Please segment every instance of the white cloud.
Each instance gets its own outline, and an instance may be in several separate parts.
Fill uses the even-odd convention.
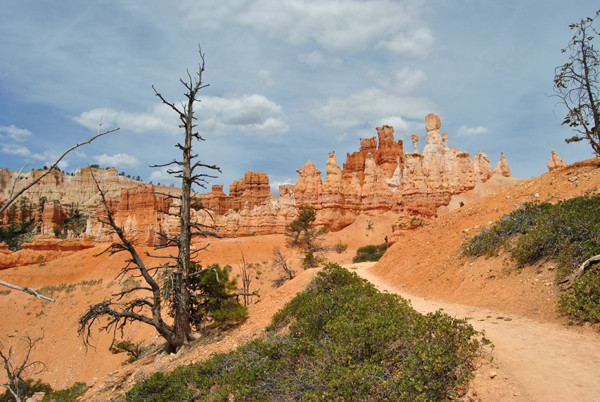
[[[106,155],[108,154],[97,155],[93,157],[95,161],[102,166],[122,168],[135,168],[140,165],[140,161],[135,157],[125,153],[119,153],[114,155]]]
[[[112,129],[118,127],[122,130],[131,131],[137,133],[173,133],[177,132],[178,125],[177,118],[173,111],[163,104],[154,104],[149,111],[136,113],[121,111],[111,108],[100,108],[81,113],[79,116],[72,119],[83,126],[93,130],[97,130],[99,121],[102,120],[102,129]]]
[[[21,145],[13,144],[1,144],[1,149],[2,153],[24,157],[31,157],[35,155],[26,147]]]
[[[331,98],[324,104],[314,110],[313,115],[325,125],[341,129],[347,129],[368,123],[372,126],[384,124],[390,124],[386,121],[403,122],[408,118],[418,119],[423,117],[433,109],[432,103],[428,98],[420,96],[403,96],[388,92],[380,88],[370,88],[355,93],[346,98]]]
[[[421,2],[410,0],[399,1],[389,0],[330,0],[325,2],[321,0],[255,0],[251,1],[237,0],[208,1],[186,0],[180,6],[186,27],[200,24],[203,28],[218,29],[228,24],[240,23],[274,38],[279,39],[293,45],[300,45],[313,42],[330,52],[353,53],[376,47],[404,55],[423,57],[429,53],[433,45],[433,36],[423,15],[423,6]],[[319,62],[315,53],[312,57],[312,62]]]
[[[167,167],[163,167],[158,170],[154,170],[151,174],[149,178],[149,180],[153,182],[154,183],[171,183],[177,180],[181,180],[182,179],[178,179],[173,175],[167,173]]]
[[[376,85],[356,92],[345,97],[333,97],[313,108],[312,114],[325,125],[342,130],[359,127],[368,124],[370,128],[386,124],[394,126],[395,132],[401,135],[409,135],[412,124],[409,120],[421,119],[428,113],[434,110],[432,103],[427,97],[413,94],[427,78],[425,73],[421,70],[404,68],[389,77],[376,70],[367,71],[367,75]]]
[[[55,162],[59,155],[58,153],[51,151],[45,151],[42,153],[37,153],[33,152],[27,147],[22,145],[16,144],[0,144],[0,152],[5,154],[18,156],[27,161],[40,161],[49,166]],[[64,158],[58,165],[61,169],[65,169],[69,166],[69,162]]]
[[[382,118],[381,123],[377,126],[388,125],[394,128],[395,137],[401,136],[406,137],[411,134],[412,134],[411,129],[412,126],[410,122],[400,116],[390,116]]]
[[[428,27],[422,27],[411,31],[398,33],[394,36],[388,39],[381,40],[378,44],[378,47],[384,48],[398,54],[403,54],[414,57],[423,58],[427,56],[434,43],[434,35]]]
[[[286,117],[281,106],[261,95],[254,94],[237,97],[205,97],[202,101],[202,105],[197,114],[200,131],[205,130],[224,135],[236,131],[251,137],[265,138],[278,136],[287,132],[289,128]]]
[[[312,67],[317,67],[322,65],[337,66],[341,65],[343,62],[340,58],[328,56],[325,55],[321,52],[316,50],[311,52],[298,55],[298,59],[301,63],[306,64]]]
[[[0,126],[0,139],[9,139],[16,142],[21,142],[32,135],[31,131],[24,129],[19,128],[13,125],[8,126]]]
[[[489,134],[490,130],[487,128],[483,126],[471,127],[465,126],[467,125],[462,125],[459,129],[457,135],[459,137],[469,137]]]
[[[281,106],[261,95],[254,94],[235,97],[203,97],[200,104],[195,106],[195,113],[200,134],[207,131],[215,135],[226,135],[234,131],[253,137],[267,138],[281,135],[290,129]],[[90,129],[96,129],[101,117],[103,122],[103,127],[110,128],[120,127],[121,129],[138,133],[178,133],[180,129],[176,114],[169,108],[162,104],[154,104],[150,111],[135,113],[117,110],[110,108],[101,108],[82,113],[73,120]]]
[[[415,55],[426,55],[433,45],[432,35],[422,17],[418,2],[406,1],[376,0],[372,1],[342,0],[324,2],[320,0],[254,0],[246,10],[237,8],[235,17],[238,21],[272,37],[281,39],[293,45],[298,45],[313,41],[330,52],[358,52],[377,45],[400,54]]]

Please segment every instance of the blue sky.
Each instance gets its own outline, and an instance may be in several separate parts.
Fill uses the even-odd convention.
[[[411,133],[421,136],[421,150],[425,140],[424,116],[430,112],[439,115],[451,146],[475,153],[480,150],[488,154],[494,166],[503,150],[516,178],[543,174],[552,148],[570,163],[593,156],[586,144],[565,144],[563,139],[572,135],[569,129],[560,125],[564,112],[551,95],[555,67],[566,61],[560,51],[572,37],[568,25],[594,13],[598,5],[591,1],[465,0],[402,1],[380,0],[218,0],[141,1],[1,0],[0,5],[0,167],[16,170],[28,162],[27,170],[50,163],[65,149],[94,135],[101,114],[105,129],[120,127],[120,131],[100,139],[70,155],[60,167],[69,172],[92,163],[112,167],[154,183],[177,184],[176,180],[149,165],[170,162],[177,154],[174,145],[181,137],[176,116],[158,102],[151,85],[174,103],[184,98],[179,78],[198,67],[198,44],[206,56],[205,82],[211,85],[201,92],[202,102],[196,107],[199,130],[206,140],[195,148],[202,162],[219,165],[224,173],[210,183],[228,185],[249,170],[267,171],[272,185],[296,182],[298,170],[311,158],[324,173],[328,152],[334,149],[340,166],[348,153],[359,149],[359,139],[376,135],[375,127],[387,124],[394,126],[396,138],[405,140],[405,151],[412,152]]]

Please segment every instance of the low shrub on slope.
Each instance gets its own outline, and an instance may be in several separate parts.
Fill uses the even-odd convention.
[[[330,264],[323,269],[309,286],[276,314],[265,338],[255,340],[233,352],[216,356],[207,362],[181,367],[168,374],[157,373],[145,382],[135,386],[125,397],[130,401],[193,400],[370,400],[443,400],[455,397],[465,390],[472,373],[482,343],[489,343],[467,323],[439,312],[423,315],[416,312],[407,301],[395,295],[379,293],[370,283],[334,264]]]
[[[502,247],[508,251],[520,267],[537,262],[543,259],[549,259],[558,262],[556,280],[560,282],[575,270],[581,263],[594,256],[600,254],[600,195],[578,197],[560,202],[554,205],[547,203],[527,203],[521,208],[503,217],[492,227],[485,229],[465,243],[462,253],[473,256],[494,256]],[[600,275],[593,270],[582,276],[571,289],[561,296],[560,305],[572,318],[600,323]]]

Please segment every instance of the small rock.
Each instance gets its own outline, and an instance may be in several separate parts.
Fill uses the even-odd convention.
[[[490,371],[489,377],[492,379],[496,377],[497,376],[497,372],[493,371],[491,373]]]
[[[572,182],[572,183],[576,181],[578,178],[578,176],[574,176],[570,178],[569,177],[568,181]]]
[[[535,193],[534,196],[535,198],[539,198],[540,196],[540,194],[539,193]]]

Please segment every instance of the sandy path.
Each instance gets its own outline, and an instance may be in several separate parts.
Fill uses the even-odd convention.
[[[493,367],[498,369],[498,377],[495,381],[487,372],[483,376],[489,381],[504,382],[512,387],[510,394],[500,397],[497,391],[480,393],[481,400],[508,400],[559,401],[600,401],[600,337],[591,333],[583,333],[552,323],[545,323],[522,317],[481,308],[443,302],[414,296],[387,284],[369,272],[369,268],[374,264],[356,264],[349,267],[384,291],[392,292],[411,300],[413,307],[420,312],[425,313],[441,309],[449,315],[460,318],[468,318],[470,323],[478,330],[485,330],[487,336],[495,345]],[[486,384],[478,386],[486,389]]]

